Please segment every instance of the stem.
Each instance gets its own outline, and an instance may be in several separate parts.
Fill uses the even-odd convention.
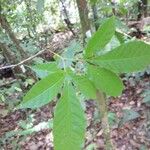
[[[12,41],[15,45],[15,46],[19,52],[21,56],[24,60],[25,57],[26,59],[28,55],[27,54],[20,44],[19,40],[17,39],[8,21],[7,20],[6,16],[5,15],[1,15],[0,13],[0,22],[1,26],[6,32],[9,36]]]
[[[106,98],[104,94],[105,93],[103,93],[99,91],[97,91],[97,99],[99,107],[100,112],[101,122],[102,128],[104,132],[104,136],[105,144],[106,148],[104,149],[109,150],[115,150],[115,149],[112,143],[110,135],[110,129],[108,119],[108,115],[107,102]]]

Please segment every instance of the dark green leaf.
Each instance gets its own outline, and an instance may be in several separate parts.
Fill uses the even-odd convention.
[[[120,78],[114,73],[106,69],[97,67],[95,66],[89,65],[88,68],[88,75],[89,75],[91,79],[94,83],[97,88],[98,89],[106,93],[107,95],[112,96],[118,96],[122,93],[123,87],[124,87],[122,82]]]

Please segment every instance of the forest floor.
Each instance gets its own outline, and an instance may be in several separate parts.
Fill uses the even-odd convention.
[[[116,150],[146,150],[150,149],[150,105],[146,105],[143,101],[143,95],[144,91],[150,87],[150,75],[143,75],[139,77],[133,76],[132,75],[128,77],[123,77],[123,79],[125,86],[122,96],[115,98],[110,98],[108,103],[109,111],[117,115],[113,118],[112,116],[111,135],[111,139],[113,143]],[[39,109],[35,110],[28,109],[24,110],[7,111],[8,105],[0,101],[0,150],[52,150],[53,148],[52,124],[52,120],[55,106],[56,100],[55,101]],[[87,100],[82,103],[86,113],[88,126],[87,127],[86,138],[84,146],[84,150],[104,150],[104,144],[103,131],[101,128],[101,124],[99,119],[99,115],[98,111],[96,107],[96,101],[92,100]],[[9,98],[16,97],[19,92],[13,93]],[[132,114],[128,114],[132,110]],[[13,81],[13,78],[8,79]]]

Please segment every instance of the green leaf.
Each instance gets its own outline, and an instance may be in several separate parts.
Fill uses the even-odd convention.
[[[144,93],[144,97],[143,102],[149,104],[150,104],[150,91],[149,90],[145,92]]]
[[[96,4],[98,0],[90,0],[91,5],[95,5]]]
[[[144,103],[150,104],[150,95],[147,95],[143,100]]]
[[[103,55],[99,56],[95,58],[94,58],[92,62],[99,65],[101,67],[103,67],[118,73],[127,73],[144,69],[144,68],[150,64],[150,45],[147,44],[143,42],[139,41],[133,41],[135,42],[130,42],[122,45]]]
[[[96,89],[94,85],[87,77],[88,76],[81,75],[83,76],[75,75],[71,77],[73,77],[73,80],[83,95],[84,94],[87,98],[91,99],[95,99],[96,97]]]
[[[122,82],[120,78],[114,73],[106,69],[97,67],[90,65],[88,67],[88,74],[91,79],[97,88],[98,89],[110,96],[117,96],[121,95],[122,91],[124,87]]]
[[[62,68],[64,67],[63,64],[64,66],[64,61],[65,63],[65,68],[66,67],[70,67],[72,64],[74,60],[75,62],[74,58],[75,60],[75,54],[79,52],[81,50],[81,46],[80,43],[76,42],[77,41],[72,41],[69,45],[64,51],[61,55],[64,59],[65,58],[64,60],[60,59],[59,62],[59,67]]]
[[[3,140],[4,141],[8,140],[12,137],[20,135],[18,136],[24,136],[33,134],[35,131],[36,133],[42,130],[48,129],[52,129],[53,124],[53,120],[49,120],[46,122],[42,122],[30,128],[24,129],[23,130],[19,128],[20,129],[14,130],[12,130],[8,132],[1,138],[0,137],[0,141]],[[27,126],[27,123],[26,124]]]
[[[61,72],[57,72],[52,74],[51,74],[35,84],[25,96],[23,99],[23,100],[19,106],[19,108],[37,108],[42,106],[48,103],[56,96],[60,89],[63,83],[64,78],[64,74]]]
[[[54,127],[53,131],[54,135],[54,149],[57,150],[81,150],[82,143],[84,142],[85,131],[86,125],[84,114],[84,112],[77,98],[76,97],[75,92],[71,84],[67,83],[66,83],[64,87],[64,91],[63,92],[62,97],[58,103],[54,114]]]
[[[131,121],[138,118],[139,117],[140,117],[139,113],[133,110],[126,109],[124,110],[123,111],[123,117],[121,121],[121,124],[123,124],[127,122]]]
[[[116,31],[115,34],[116,37],[120,43],[120,44],[125,43],[125,38],[124,34],[118,31]]]
[[[58,71],[60,71],[60,69],[58,68],[56,63],[54,62],[50,62],[52,63],[48,63],[38,64],[32,67],[32,70],[36,72],[36,73],[39,78],[43,78],[49,75],[50,74],[54,73]]]
[[[117,121],[117,117],[116,113],[110,112],[108,112],[108,119],[110,126],[116,125],[115,124]]]
[[[112,17],[102,24],[102,25],[98,30],[92,37],[89,41],[85,50],[85,54],[86,58],[89,57],[93,56],[95,53],[96,52],[100,50],[105,47],[108,42],[110,41],[113,36],[115,32],[115,18],[114,16]]]

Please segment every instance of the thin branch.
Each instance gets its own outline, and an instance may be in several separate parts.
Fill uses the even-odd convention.
[[[6,66],[1,67],[0,70],[11,68],[14,68],[23,64],[33,59],[39,55],[46,51],[49,51],[55,55],[61,58],[63,58],[58,54],[56,53],[51,50],[43,49],[45,50],[40,51],[34,55],[16,64],[14,64]]]
[[[60,58],[60,60],[61,58],[64,64],[65,62],[65,60],[78,61],[83,61],[79,59],[75,59],[67,58],[63,57],[57,53],[56,53],[53,51],[49,49],[45,49],[41,51],[40,51],[34,55],[26,59],[25,59],[22,61],[16,64],[9,65],[1,67],[0,70],[2,70],[10,68],[14,68],[19,66],[33,59],[39,55],[46,51],[48,51],[53,54]],[[65,64],[64,67],[65,69]]]

